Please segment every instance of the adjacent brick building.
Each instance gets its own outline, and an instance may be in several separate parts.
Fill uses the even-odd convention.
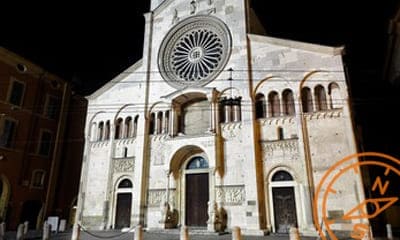
[[[8,229],[15,229],[18,224],[25,221],[30,221],[30,228],[37,228],[48,215],[56,215],[62,218],[69,218],[70,213],[73,209],[79,183],[79,172],[83,149],[83,136],[82,129],[85,119],[86,100],[74,94],[68,82],[25,59],[3,48],[0,48],[0,221],[6,221]]]

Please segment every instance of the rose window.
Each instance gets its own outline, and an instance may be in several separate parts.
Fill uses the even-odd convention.
[[[189,86],[203,86],[213,80],[223,69],[226,64],[230,54],[231,44],[230,34],[224,23],[214,17],[208,16],[197,16],[185,20],[177,25],[168,33],[161,46],[159,54],[159,63],[160,73],[167,82],[174,87],[179,88]]]

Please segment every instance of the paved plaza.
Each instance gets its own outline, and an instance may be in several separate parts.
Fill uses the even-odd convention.
[[[130,232],[129,233],[125,233],[118,231],[95,231],[85,232],[81,231],[80,240],[112,239],[125,240],[134,240],[134,233]],[[172,231],[167,233],[157,232],[153,232],[145,231],[143,237],[144,235],[144,240],[179,240],[180,236],[178,231]],[[233,236],[229,233],[218,235],[195,233],[190,233],[190,240],[231,240]],[[289,235],[269,235],[267,236],[242,236],[242,240],[263,240],[285,240],[289,239]],[[71,240],[71,231],[67,231],[67,232],[55,234],[56,233],[52,234],[51,239],[62,240]],[[41,239],[41,232],[30,232],[25,239]],[[15,232],[8,232],[6,236],[5,240],[15,240]],[[315,238],[308,237],[301,239],[314,240]]]

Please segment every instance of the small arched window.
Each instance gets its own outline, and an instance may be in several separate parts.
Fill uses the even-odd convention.
[[[287,89],[283,91],[282,95],[283,107],[283,111],[284,115],[291,116],[295,114],[295,107],[293,93],[290,89]]]
[[[287,172],[282,170],[278,171],[272,176],[272,181],[293,181],[293,177]]]
[[[105,134],[105,139],[108,140],[110,139],[110,122],[111,121],[107,120],[105,126],[105,131],[104,136]]]
[[[127,179],[122,180],[119,184],[118,187],[119,188],[132,188],[133,186],[131,181]]]
[[[102,141],[103,140],[104,128],[104,123],[105,122],[101,121],[98,126],[98,135],[97,139],[98,141]]]
[[[269,116],[272,117],[279,117],[280,115],[280,102],[279,95],[277,92],[273,91],[274,92],[269,93],[268,97],[269,109]]]
[[[157,134],[161,134],[162,132],[163,125],[162,122],[163,118],[163,114],[162,112],[158,112],[157,115],[156,126]]]
[[[266,116],[266,107],[265,98],[264,94],[260,93],[258,93],[255,98],[255,102],[256,118],[258,119],[265,118]]]
[[[124,138],[129,138],[131,137],[132,125],[132,119],[131,117],[127,117],[125,120],[124,136]]]
[[[150,117],[149,132],[150,136],[152,134],[154,134],[155,128],[155,113],[151,113]]]
[[[190,160],[190,161],[187,165],[187,169],[204,169],[209,167],[207,160],[206,160],[202,157],[195,157]]]
[[[123,149],[123,158],[127,158],[128,156],[128,149],[129,148],[125,147]]]
[[[120,139],[122,134],[121,135],[122,131],[122,126],[123,120],[122,118],[118,118],[115,125],[115,139]]]
[[[327,106],[326,95],[325,89],[323,86],[319,85],[317,86],[316,86],[314,90],[315,94],[315,98],[317,111],[322,111],[327,110]]]
[[[302,106],[303,112],[308,113],[313,112],[313,101],[310,88],[306,87],[305,87],[301,90],[301,94]]]
[[[134,120],[133,133],[133,137],[137,137],[137,133],[138,123],[139,115],[136,115]]]
[[[168,115],[170,115],[170,111],[169,110],[165,112],[164,126],[165,132],[166,133],[170,132],[169,131],[169,120],[170,116]]]
[[[337,83],[331,83],[329,86],[329,91],[328,89],[330,103],[330,107],[331,109],[335,109],[342,108],[342,101],[343,101],[340,93],[340,89]]]

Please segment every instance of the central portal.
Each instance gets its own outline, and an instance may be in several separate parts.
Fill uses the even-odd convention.
[[[186,203],[186,225],[189,226],[206,227],[207,225],[208,215],[207,211],[208,207],[209,195],[209,184],[208,163],[204,158],[200,157],[195,157],[191,159],[186,168],[186,197],[185,195]]]

